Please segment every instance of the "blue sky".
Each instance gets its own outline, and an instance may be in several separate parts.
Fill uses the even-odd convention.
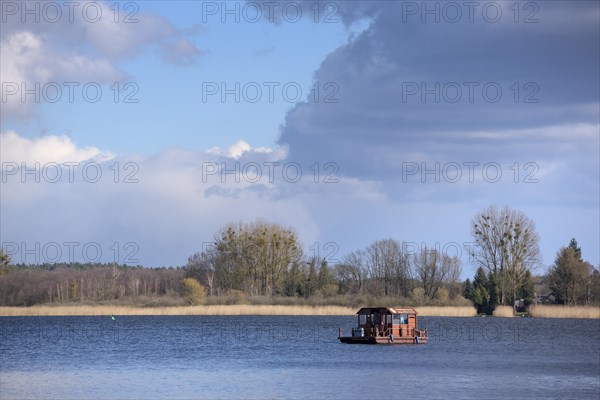
[[[70,21],[65,3],[2,2],[2,193],[0,239],[16,259],[28,262],[71,257],[79,261],[96,257],[80,250],[101,249],[101,261],[138,262],[148,266],[183,265],[192,253],[201,250],[226,223],[262,218],[295,227],[308,255],[317,251],[334,262],[378,239],[391,238],[423,245],[462,249],[463,278],[474,273],[464,249],[471,240],[469,222],[475,213],[493,204],[521,210],[535,222],[541,239],[540,274],[553,261],[556,251],[576,236],[585,258],[597,266],[600,262],[599,191],[600,18],[598,2],[478,2],[470,9],[461,2],[345,2],[289,1],[263,2],[230,2],[226,3],[191,1],[120,2],[118,17],[113,2],[81,2]],[[21,102],[21,89],[40,87],[38,102],[31,93]],[[239,170],[238,176],[214,171],[213,166]],[[22,171],[40,164],[40,178]],[[61,178],[53,182],[54,162],[61,168]],[[88,101],[98,86],[102,92],[97,102]],[[95,182],[88,164],[103,173]],[[69,181],[69,163],[76,163],[73,181]],[[72,102],[68,95],[68,81],[74,88]],[[293,176],[298,167],[303,171],[296,181]],[[54,102],[56,86],[63,94]],[[222,88],[232,91],[222,99]]]

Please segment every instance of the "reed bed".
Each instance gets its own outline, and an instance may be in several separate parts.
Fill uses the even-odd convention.
[[[529,315],[532,317],[543,318],[570,318],[593,319],[600,319],[600,307],[582,306],[572,306],[550,305],[533,305],[528,308]]]
[[[337,316],[354,315],[358,309],[343,306],[273,305],[212,305],[190,306],[155,307],[118,306],[104,305],[96,305],[48,306],[41,305],[29,307],[0,307],[0,316],[98,316],[121,315],[288,315],[292,316],[313,315]],[[454,307],[424,306],[416,308],[420,316],[428,316],[470,317],[477,315],[474,307]]]
[[[472,317],[477,315],[476,309],[472,306],[423,306],[419,307],[415,307],[415,308],[420,316],[433,316],[456,317]]]
[[[277,315],[300,316],[320,315],[329,316],[347,316],[356,314],[357,308],[337,306],[281,305],[211,305],[189,306],[153,307],[98,305],[66,305],[52,306],[41,305],[29,307],[0,307],[0,316],[99,316],[122,315]],[[600,319],[600,308],[579,306],[572,307],[552,305],[536,305],[528,307],[529,316],[540,318],[587,318]],[[472,317],[477,315],[474,307],[464,306],[421,306],[415,308],[420,316]],[[493,315],[497,317],[513,317],[512,306],[498,306]]]
[[[495,310],[493,312],[493,316],[496,317],[514,317],[514,311],[512,306],[496,306]]]
[[[334,306],[295,306],[273,305],[213,305],[191,306],[157,307],[140,307],[118,306],[99,305],[97,306],[43,306],[21,307],[0,307],[0,316],[89,316],[132,315],[300,315],[353,315],[357,310],[348,307]]]

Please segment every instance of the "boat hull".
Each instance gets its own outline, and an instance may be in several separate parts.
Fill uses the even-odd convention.
[[[348,336],[344,337],[339,337],[340,343],[353,344],[391,344],[395,345],[400,344],[408,345],[415,344],[427,344],[427,337],[419,337],[417,341],[415,337],[394,337],[393,340],[389,337],[382,336],[376,337],[364,336],[366,337],[356,336]]]

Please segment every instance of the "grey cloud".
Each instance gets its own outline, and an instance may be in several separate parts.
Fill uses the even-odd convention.
[[[341,175],[396,182],[402,171],[402,162],[496,161],[508,166],[514,162],[571,160],[588,184],[597,183],[598,137],[590,134],[574,139],[569,139],[569,129],[585,123],[592,132],[598,127],[600,37],[598,20],[590,17],[598,14],[598,2],[538,2],[537,23],[515,23],[510,13],[497,23],[490,23],[478,16],[473,23],[465,19],[456,23],[423,21],[419,17],[407,18],[404,2],[377,2],[378,12],[372,8],[347,19],[373,17],[369,28],[330,54],[314,74],[317,82],[334,82],[340,90],[336,93],[337,103],[309,102],[298,104],[287,114],[278,143],[289,146],[289,158],[298,161],[334,161],[339,163]],[[396,195],[405,197],[409,186],[401,184],[402,190],[390,190]],[[554,172],[564,180],[572,173],[573,169]],[[422,85],[436,93],[423,95]],[[557,146],[557,137],[570,146]],[[496,87],[502,90],[502,97],[495,96]],[[461,90],[461,97],[457,100],[457,88]],[[513,3],[496,3],[505,7]],[[509,200],[509,193],[500,194]],[[453,190],[452,195],[464,195]]]

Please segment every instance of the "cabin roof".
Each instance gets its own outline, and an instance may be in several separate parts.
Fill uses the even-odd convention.
[[[414,314],[414,315],[418,314],[414,308],[408,307],[401,308],[383,307],[363,307],[355,314],[370,314],[376,310],[380,313],[399,314]]]

